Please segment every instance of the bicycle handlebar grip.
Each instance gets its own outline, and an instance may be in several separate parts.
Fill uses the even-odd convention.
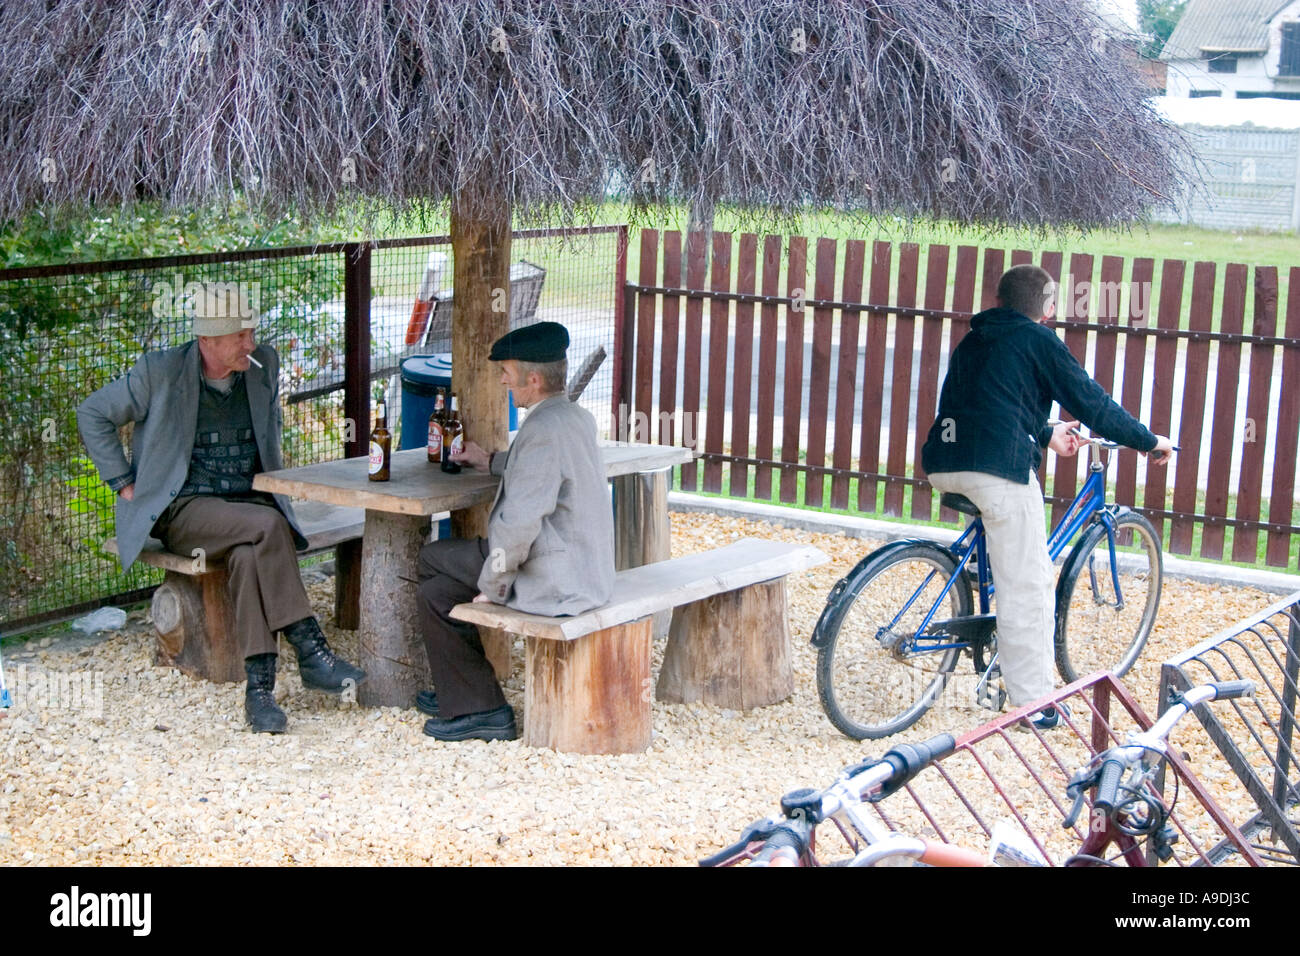
[[[903,744],[887,752],[882,759],[890,765],[893,771],[889,780],[882,789],[882,797],[890,794],[906,783],[932,762],[953,752],[955,748],[955,739],[951,733],[943,733],[918,744]]]
[[[1109,812],[1114,809],[1117,801],[1119,782],[1126,764],[1121,760],[1112,758],[1104,761],[1102,765],[1094,803],[1095,807],[1104,811]]]
[[[1255,690],[1255,683],[1250,680],[1234,680],[1230,681],[1214,682],[1216,700],[1232,699],[1243,697],[1253,697]]]
[[[960,846],[926,840],[925,850],[918,860],[922,863],[938,867],[984,867],[988,865],[986,855]]]

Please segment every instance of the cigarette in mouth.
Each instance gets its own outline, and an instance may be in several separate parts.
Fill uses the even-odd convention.
[[[264,368],[263,364],[261,363],[250,355],[249,354],[248,359],[251,363],[259,368]]]

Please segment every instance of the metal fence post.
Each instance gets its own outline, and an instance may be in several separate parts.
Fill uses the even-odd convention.
[[[370,428],[368,392],[371,372],[370,311],[371,267],[370,245],[361,243],[347,243],[344,249],[345,388],[344,415],[352,424],[350,441],[345,441],[344,457],[356,457],[365,454]]]

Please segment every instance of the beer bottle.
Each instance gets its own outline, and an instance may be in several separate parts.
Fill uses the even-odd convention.
[[[463,425],[459,417],[458,396],[453,392],[451,399],[451,405],[450,412],[443,426],[443,455],[441,467],[442,471],[454,474],[461,472],[462,466],[451,459],[451,455],[460,453],[463,449]]]
[[[443,423],[445,419],[445,389],[439,388],[436,394],[434,410],[429,419],[428,425],[427,454],[428,461],[432,463],[440,463],[443,455]]]
[[[368,466],[370,481],[388,481],[390,477],[391,449],[391,434],[388,429],[386,419],[386,402],[382,398],[378,404],[376,425],[369,438],[369,459]]]

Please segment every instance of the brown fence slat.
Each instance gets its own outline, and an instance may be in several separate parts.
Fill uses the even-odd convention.
[[[766,301],[760,308],[761,322],[759,355],[758,402],[755,455],[759,460],[771,460],[773,455],[777,358],[778,306]],[[781,264],[781,237],[768,235],[764,239],[762,290],[763,296],[775,296],[779,294],[779,280]],[[772,492],[772,470],[770,466],[757,466],[755,474],[755,496],[762,500],[770,500]]]
[[[1125,336],[1124,361],[1124,375],[1121,404],[1131,415],[1140,418],[1146,355],[1147,336],[1129,334]],[[1130,274],[1128,327],[1145,327],[1150,320],[1150,299],[1154,269],[1154,259],[1144,257],[1133,260]],[[1136,453],[1130,450],[1114,453],[1118,459],[1115,499],[1117,503],[1131,506],[1136,504]]]
[[[1296,461],[1300,456],[1300,267],[1292,267],[1289,272],[1288,299],[1284,334],[1293,343],[1283,348],[1282,369],[1274,455],[1274,473],[1270,498],[1269,521],[1276,524],[1293,524]],[[1290,533],[1270,531],[1267,539],[1266,560],[1269,565],[1283,567],[1288,566],[1291,537]]]
[[[887,344],[887,310],[873,309],[868,314],[867,342],[864,363],[862,410],[862,427],[860,437],[859,470],[877,474],[880,464],[880,438],[885,356]],[[868,301],[871,305],[888,306],[889,286],[892,257],[892,244],[877,240],[873,245]],[[874,479],[859,480],[858,511],[874,513],[876,509],[878,482]]]
[[[984,255],[981,288],[981,311],[992,308],[996,305],[997,295],[997,286],[1000,278],[1005,270],[1004,265],[1005,260],[1003,249],[986,249]]]
[[[840,315],[840,340],[838,355],[833,452],[832,460],[834,468],[847,471],[852,469],[853,448],[853,429],[856,409],[858,344],[861,318],[858,311],[844,308]],[[848,303],[862,301],[866,245],[864,240],[847,240],[845,248],[845,262],[841,301]],[[831,493],[831,508],[847,509],[849,505],[849,478],[837,474],[832,480]]]
[[[1032,264],[1033,260],[1032,253],[1027,250],[1020,249],[1011,251],[1010,264],[1012,267],[1024,264]]]
[[[1193,340],[1187,344],[1184,361],[1183,398],[1177,442],[1180,448],[1173,465],[1175,472],[1173,511],[1193,515],[1197,509],[1199,465],[1205,414],[1210,342]],[[1211,329],[1216,280],[1216,265],[1210,262],[1198,262],[1194,265],[1188,327],[1192,332],[1207,332]],[[1171,522],[1169,550],[1177,554],[1191,554],[1195,524],[1192,519],[1174,518]]]
[[[635,352],[635,408],[626,410],[632,417],[629,423],[631,440],[645,442],[652,441],[653,432],[635,428],[642,415],[649,419],[653,414],[653,375],[656,317],[658,296],[648,293],[638,295]],[[652,229],[641,230],[639,277],[639,284],[653,286],[657,277],[659,233]]]
[[[813,309],[813,332],[809,379],[808,436],[805,452],[806,463],[811,466],[824,466],[826,458],[826,439],[829,402],[829,382],[832,342],[833,309],[819,307]],[[833,300],[837,253],[837,240],[819,237],[816,247],[814,298],[825,301]],[[809,472],[805,479],[805,505],[821,507],[824,496],[824,475]]]
[[[676,441],[676,421],[679,411],[678,396],[679,321],[681,302],[678,296],[664,296],[662,305],[659,398],[659,426],[657,430],[660,443],[673,445]],[[681,260],[681,234],[677,230],[664,233],[663,249],[664,253],[663,280],[665,287],[678,288],[682,285]],[[691,432],[692,443],[695,437]]]
[[[1178,343],[1176,339],[1163,337],[1157,339],[1155,345],[1155,362],[1150,415],[1148,425],[1157,435],[1170,435],[1172,431],[1172,402]],[[1158,328],[1176,329],[1181,325],[1181,319],[1186,263],[1180,260],[1165,260],[1162,265],[1161,294],[1156,320]],[[1166,509],[1169,465],[1152,464],[1148,458],[1146,467],[1143,506],[1153,511]],[[1164,538],[1164,520],[1153,516],[1151,520],[1160,540]]]
[[[1237,519],[1258,520],[1260,513],[1265,453],[1269,431],[1269,401],[1273,375],[1275,346],[1255,343],[1250,348],[1250,368],[1242,448],[1242,460],[1234,514]],[[1276,333],[1278,285],[1277,267],[1272,266],[1256,266],[1254,270],[1253,335],[1272,336]],[[1257,531],[1238,527],[1234,529],[1232,554],[1234,561],[1254,563],[1257,559],[1259,536]]]
[[[1241,342],[1219,341],[1211,446],[1210,465],[1207,483],[1205,512],[1207,516],[1222,518],[1227,516],[1231,465],[1236,429],[1236,411],[1241,359]],[[1248,274],[1246,265],[1230,264],[1226,267],[1220,326],[1221,332],[1240,333],[1243,327]],[[1206,523],[1202,537],[1201,556],[1218,559],[1223,557],[1224,523],[1211,521]]]
[[[785,462],[799,462],[803,379],[802,369],[804,340],[804,318],[803,301],[806,297],[806,265],[807,241],[805,237],[791,237],[787,253],[787,296],[797,301],[786,307],[785,348],[785,370],[782,403],[782,439],[781,460]],[[782,468],[780,486],[780,500],[785,503],[796,503],[797,497],[798,469]]]
[[[900,314],[895,316],[894,347],[891,373],[892,381],[887,471],[890,476],[904,477],[908,474],[907,459],[909,424],[912,408],[912,362],[914,349],[915,317]],[[919,245],[915,243],[901,243],[896,301],[902,308],[915,308],[919,261]],[[890,516],[902,516],[905,484],[894,480],[886,485],[884,500],[884,513]]]
[[[688,298],[685,306],[686,328],[683,346],[684,365],[683,382],[683,434],[689,433],[696,448],[701,447],[700,423],[701,377],[703,325],[703,300],[699,298]],[[706,258],[705,233],[697,231],[687,234],[686,286],[691,290],[703,290],[705,286]],[[681,468],[681,488],[686,491],[695,491],[698,485],[698,466],[694,464]]]
[[[976,246],[964,245],[958,247],[953,286],[952,310],[955,314],[949,325],[949,357],[970,328],[969,315],[974,312],[975,291],[979,250]],[[950,524],[965,520],[955,510],[940,506],[939,519]]]
[[[1081,366],[1087,362],[1088,350],[1088,332],[1084,329],[1072,328],[1068,323],[1077,322],[1084,323],[1092,321],[1092,256],[1076,253],[1070,257],[1070,270],[1060,282],[1056,321],[1065,324],[1065,345]],[[1052,495],[1057,498],[1065,498],[1066,502],[1052,501],[1052,521],[1054,527],[1065,514],[1066,504],[1079,489],[1079,464],[1088,460],[1086,453],[1065,458],[1057,456],[1056,467],[1052,473]],[[1073,409],[1061,408],[1061,420],[1072,421],[1078,418]]]
[[[754,303],[737,302],[735,308],[735,339],[733,364],[731,455],[747,457],[750,453],[750,426],[751,400],[754,378],[752,364],[754,337]],[[736,288],[738,292],[752,294],[756,287],[757,235],[745,232],[740,238],[738,255]],[[749,468],[741,463],[733,463],[730,470],[729,483],[731,496],[748,495]]]
[[[724,298],[711,298],[709,305],[710,316],[706,430],[705,451],[717,455],[723,454],[727,401],[727,357],[730,334],[730,301]],[[714,231],[712,238],[711,291],[730,292],[731,250],[731,233]],[[722,486],[722,463],[720,459],[707,459],[704,466],[703,488],[707,492],[720,494]]]
[[[915,438],[913,446],[913,476],[920,478],[925,476],[921,462],[921,450],[935,417],[939,384],[938,378],[944,320],[936,316],[928,316],[922,319],[921,351],[918,376],[915,427]],[[924,309],[942,312],[946,305],[949,253],[949,247],[942,245],[932,245],[928,247],[924,303]],[[929,486],[914,485],[911,512],[913,518],[930,521],[933,509],[933,495]]]

